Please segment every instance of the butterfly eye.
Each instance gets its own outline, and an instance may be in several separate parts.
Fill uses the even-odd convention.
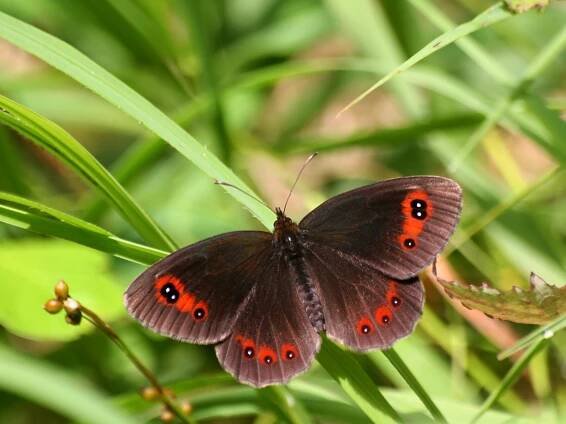
[[[168,303],[173,304],[177,302],[179,298],[179,292],[172,283],[167,283],[161,288],[160,292],[161,296],[163,296]]]

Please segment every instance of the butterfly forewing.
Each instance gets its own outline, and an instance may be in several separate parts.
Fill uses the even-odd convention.
[[[339,195],[328,200],[307,215],[299,225],[304,235],[306,246],[310,243],[325,245],[335,250],[336,254],[349,257],[353,261],[361,262],[385,275],[401,279],[407,279],[417,274],[422,268],[431,263],[444,247],[452,234],[460,216],[462,199],[460,187],[452,180],[440,177],[407,177],[384,181]]]
[[[216,347],[217,356],[223,367],[240,381],[259,387],[277,383],[285,383],[292,377],[308,369],[319,347],[320,337],[310,323],[298,294],[294,273],[284,257],[274,252],[273,256],[262,274],[258,275],[260,279],[246,307],[236,320],[232,333],[227,339]]]
[[[229,233],[208,239],[179,250],[153,265],[140,275],[128,288],[125,294],[125,302],[129,313],[147,327],[161,334],[180,340],[202,344],[216,343],[227,337],[240,313],[245,307],[255,284],[259,283],[258,274],[263,274],[271,251],[271,234],[263,232],[242,231]]]

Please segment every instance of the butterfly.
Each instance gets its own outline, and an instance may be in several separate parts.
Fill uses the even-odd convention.
[[[297,225],[277,207],[273,233],[258,231],[239,231],[222,234],[180,249],[151,266],[131,283],[124,294],[127,311],[143,325],[156,332],[181,341],[199,344],[213,344],[221,366],[241,382],[258,387],[285,382],[308,369],[320,347],[322,333],[355,351],[388,348],[397,340],[411,333],[422,312],[425,292],[417,274],[434,260],[443,249],[459,221],[462,204],[461,188],[453,180],[435,176],[416,176],[392,179],[361,187],[330,198],[308,214]]]

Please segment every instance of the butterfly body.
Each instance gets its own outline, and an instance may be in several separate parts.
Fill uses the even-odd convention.
[[[125,300],[129,312],[144,325],[161,334],[192,343],[216,344],[216,352],[221,365],[239,380],[258,387],[286,381],[309,367],[320,346],[320,333],[324,331],[329,337],[357,351],[386,348],[412,331],[422,311],[424,295],[417,273],[432,261],[445,245],[459,219],[461,204],[461,190],[454,181],[439,177],[407,177],[380,182],[333,197],[311,212],[297,224],[278,209],[273,232],[241,231],[216,236],[179,250],[152,266],[138,277],[126,291]]]

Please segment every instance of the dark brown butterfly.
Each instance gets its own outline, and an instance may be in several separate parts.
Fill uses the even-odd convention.
[[[126,289],[125,302],[129,313],[147,327],[161,334],[183,341],[201,344],[216,344],[216,352],[221,365],[238,380],[258,387],[285,382],[308,368],[320,346],[320,332],[325,331],[329,337],[357,351],[388,348],[397,340],[411,333],[422,312],[424,294],[417,273],[432,262],[446,244],[459,220],[462,200],[460,187],[452,180],[440,177],[424,176],[393,179],[362,187],[331,198],[311,212],[297,225],[278,208],[273,232],[241,231],[223,234],[180,249],[147,269]]]

